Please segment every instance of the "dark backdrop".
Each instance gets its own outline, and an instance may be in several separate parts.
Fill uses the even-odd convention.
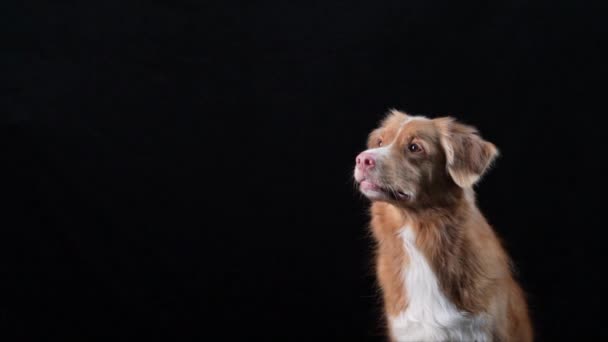
[[[77,337],[86,341],[159,336],[172,340],[245,341],[257,340],[315,341],[325,337],[339,341],[384,340],[366,225],[366,202],[354,189],[351,173],[355,155],[364,148],[366,136],[389,107],[429,116],[452,115],[476,127],[502,150],[502,157],[477,188],[481,209],[502,237],[517,266],[540,341],[599,340],[608,336],[605,326],[605,223],[599,219],[605,209],[603,135],[605,58],[600,49],[607,32],[599,2],[478,1],[379,1],[237,2],[173,1],[19,2],[2,4],[2,152],[3,184],[2,256],[4,298],[0,303],[3,334],[19,333],[19,341]]]

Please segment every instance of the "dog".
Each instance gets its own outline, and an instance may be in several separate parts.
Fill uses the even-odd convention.
[[[459,122],[451,117],[428,118],[423,116],[414,116],[392,109],[383,119],[379,127],[369,134],[366,150],[356,157],[354,177],[361,193],[371,201],[371,229],[376,245],[376,275],[382,295],[389,339],[394,342],[427,341],[528,342],[534,339],[525,296],[513,275],[510,260],[499,239],[478,208],[473,187],[491,166],[499,153],[495,145],[483,139],[475,128]]]

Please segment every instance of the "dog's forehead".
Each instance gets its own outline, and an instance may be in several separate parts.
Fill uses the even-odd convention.
[[[425,116],[411,115],[399,111],[393,110],[383,120],[379,128],[373,131],[371,136],[375,136],[379,135],[383,136],[386,144],[390,140],[399,143],[403,142],[409,138],[414,137],[419,137],[434,140],[437,135],[437,128],[433,121]]]
[[[393,130],[397,131],[401,129],[405,126],[411,123],[416,122],[428,122],[432,121],[423,116],[417,115],[411,115],[395,110],[391,110],[385,118],[381,121],[380,127],[386,130]]]
[[[400,135],[403,134],[414,134],[417,132],[432,133],[435,129],[435,127],[431,120],[425,117],[421,116],[410,116],[403,121],[399,127],[399,131]]]
[[[401,142],[413,137],[426,138],[432,138],[436,136],[436,127],[433,123],[433,121],[423,116],[405,116],[398,122],[398,126],[396,128],[392,128],[392,126],[390,130],[395,133],[394,138],[397,142]]]

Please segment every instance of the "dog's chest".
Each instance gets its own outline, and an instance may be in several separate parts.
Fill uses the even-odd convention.
[[[396,341],[402,342],[409,341],[474,341],[483,342],[491,340],[488,330],[488,321],[483,315],[472,316],[460,311],[444,294],[441,289],[437,278],[426,258],[416,246],[415,241],[415,234],[411,228],[405,226],[400,233],[404,248],[409,260],[402,271],[402,275],[408,303],[406,309],[397,315],[389,318],[391,332]]]

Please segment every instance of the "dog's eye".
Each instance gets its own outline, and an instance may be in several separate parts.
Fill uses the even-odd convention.
[[[377,140],[377,144],[378,146],[382,146],[383,143],[382,138],[378,138]]]
[[[421,152],[422,150],[422,149],[419,144],[414,143],[412,143],[408,145],[408,150],[411,152]]]

